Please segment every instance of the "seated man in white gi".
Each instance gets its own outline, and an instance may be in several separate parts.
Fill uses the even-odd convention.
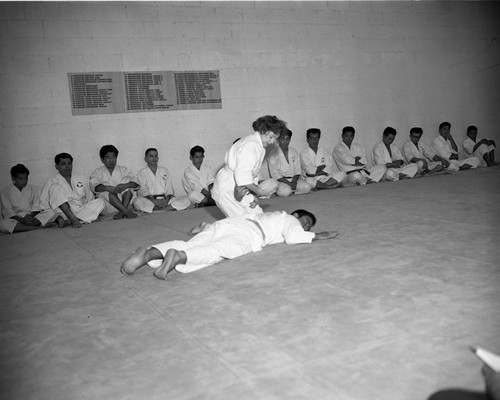
[[[127,168],[123,166],[117,165],[118,149],[112,145],[106,145],[101,148],[99,153],[101,161],[103,165],[95,170],[91,175],[90,180],[91,189],[98,197],[106,200],[104,214],[108,214],[119,211],[112,219],[121,219],[125,217],[130,219],[138,216],[128,208],[133,197],[133,191],[139,187],[139,184],[135,182],[136,178],[134,174]]]
[[[493,140],[483,139],[477,141],[477,134],[478,130],[476,126],[471,125],[467,129],[467,138],[464,140],[463,145],[464,152],[466,156],[470,157],[474,156],[480,160],[479,166],[487,166],[489,167],[497,165],[495,161],[495,154],[494,154],[496,146],[495,142]]]
[[[215,172],[210,166],[204,163],[205,151],[203,147],[197,145],[190,149],[190,159],[193,163],[184,171],[184,175],[182,179],[182,185],[192,203],[197,207],[211,206],[216,204],[212,198],[211,191],[215,179]]]
[[[17,164],[11,168],[10,172],[13,183],[0,192],[0,196],[1,210],[3,218],[0,222],[0,231],[6,233],[14,233],[27,231],[55,225],[51,222],[56,220],[58,214],[53,210],[48,210],[45,212],[40,212],[39,199],[40,201],[40,193],[38,189],[28,183],[29,170],[22,164]]]
[[[289,146],[292,135],[292,131],[288,129],[282,132],[278,138],[278,146],[274,148],[272,152],[267,157],[270,177],[278,181],[278,185],[276,193],[279,196],[287,196],[293,193],[298,194],[303,194],[308,193],[312,190],[312,186],[306,182],[301,170],[299,155],[296,149]]]
[[[432,149],[420,140],[423,133],[422,127],[414,127],[410,129],[410,140],[403,145],[403,155],[408,163],[415,163],[418,167],[418,173],[422,174],[438,172],[449,166],[449,161],[442,159],[433,152]]]
[[[301,167],[306,176],[306,180],[314,189],[333,189],[341,186],[346,179],[346,173],[342,171],[336,172],[334,170],[333,159],[332,155],[321,147],[319,147],[319,143],[321,132],[319,128],[311,128],[306,131],[306,136],[309,147],[301,151],[300,156]]]
[[[151,213],[155,210],[162,210],[166,211],[177,210],[182,210],[187,208],[192,204],[187,196],[175,197],[171,176],[168,170],[164,167],[158,165],[159,156],[156,148],[148,148],[145,152],[145,161],[147,166],[139,171],[137,175],[137,180],[140,186],[138,193],[138,197],[134,200],[133,204],[135,209],[146,213]]]
[[[390,181],[396,181],[402,178],[413,178],[417,173],[419,167],[415,164],[406,164],[406,162],[398,147],[392,144],[395,138],[397,133],[395,129],[391,127],[384,128],[382,141],[374,146],[372,157],[375,165],[385,165],[387,169],[384,178]]]
[[[159,279],[166,280],[168,273],[175,268],[180,272],[187,273],[215,264],[224,259],[233,259],[252,252],[256,252],[268,245],[280,243],[294,244],[309,243],[313,240],[329,239],[338,236],[337,232],[329,231],[318,233],[308,232],[317,220],[313,214],[305,210],[296,210],[290,215],[283,211],[261,213],[250,218],[242,217],[230,217],[208,225],[199,233],[187,242],[180,240],[166,242],[151,246],[138,248],[133,254],[124,261],[120,270],[124,275],[131,275],[138,269],[146,264],[155,269],[154,276]]]
[[[469,157],[462,160],[459,156],[460,149],[451,134],[451,124],[448,122],[442,122],[439,126],[439,134],[433,141],[433,149],[439,157],[450,162],[450,164],[447,168],[447,170],[452,171],[466,170],[472,168],[477,168],[479,164],[479,159],[476,157]]]
[[[386,173],[386,169],[385,165],[376,165],[368,170],[365,150],[361,144],[352,142],[355,136],[355,130],[352,126],[347,126],[342,129],[342,141],[335,146],[333,153],[333,157],[337,166],[340,171],[344,171],[347,175],[346,182],[362,185],[373,182],[379,182]]]
[[[96,220],[105,207],[105,202],[102,198],[96,200],[90,188],[88,179],[82,175],[73,173],[73,157],[67,153],[60,153],[55,156],[55,167],[58,172],[46,181],[40,195],[40,206],[42,210],[54,210],[58,215],[64,219],[64,225],[71,224],[73,228],[77,228],[81,227],[81,221],[85,223],[90,223]]]

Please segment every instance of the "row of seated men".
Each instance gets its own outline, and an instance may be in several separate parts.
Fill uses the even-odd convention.
[[[153,148],[147,149],[144,158],[147,166],[135,174],[127,168],[117,164],[118,150],[114,145],[104,145],[99,154],[103,165],[91,174],[90,179],[73,172],[73,157],[67,153],[60,153],[55,158],[56,173],[48,179],[40,192],[28,182],[29,169],[19,163],[11,169],[12,184],[0,193],[3,219],[0,223],[0,231],[9,233],[25,231],[42,227],[71,225],[77,227],[95,220],[102,214],[114,214],[113,219],[134,218],[138,215],[133,210],[148,213],[158,210],[178,210],[215,204],[210,193],[215,177],[215,171],[204,162],[204,149],[200,146],[193,147],[190,152],[191,165],[185,170],[182,182],[187,196],[174,196],[172,177],[167,169],[158,165],[158,151]],[[411,128],[410,138],[401,151],[393,144],[397,131],[389,126],[384,131],[381,140],[372,151],[373,167],[368,167],[366,152],[362,145],[354,141],[355,129],[349,126],[342,129],[342,141],[336,145],[332,154],[319,146],[321,131],[315,127],[306,131],[308,147],[299,153],[289,145],[293,133],[289,130],[279,137],[277,147],[267,155],[267,163],[271,179],[261,184],[273,186],[273,191],[279,196],[308,193],[313,190],[330,189],[341,186],[345,182],[362,185],[383,180],[396,181],[402,178],[410,178],[443,170],[457,171],[464,169],[496,165],[494,155],[495,141],[484,139],[477,141],[477,128],[471,125],[467,130],[467,138],[463,143],[465,158],[459,158],[460,149],[451,135],[451,125],[444,121],[439,127],[439,133],[430,147],[421,141],[422,128]],[[334,162],[339,170],[334,170]]]

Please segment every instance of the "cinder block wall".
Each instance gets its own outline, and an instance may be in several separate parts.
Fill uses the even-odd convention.
[[[340,139],[341,127],[355,125],[358,139],[370,153],[385,126],[391,125],[399,131],[395,144],[403,145],[411,126],[422,126],[425,140],[431,142],[440,121],[449,120],[456,138],[462,141],[468,124],[478,124],[480,135],[500,139],[500,45],[500,3],[488,2],[244,2],[39,3],[1,2],[0,9],[0,187],[10,183],[9,168],[17,162],[24,163],[31,171],[30,182],[41,187],[46,177],[54,172],[53,157],[57,152],[68,151],[75,157],[74,170],[89,175],[100,163],[98,151],[103,144],[112,143],[120,149],[119,162],[136,171],[144,166],[143,153],[147,147],[158,146],[162,163],[173,172],[177,191],[181,193],[180,177],[188,162],[188,149],[197,143],[207,148],[206,160],[215,167],[222,163],[224,152],[235,138],[250,134],[252,121],[263,114],[274,114],[287,121],[294,134],[291,145],[300,150],[306,146],[304,131],[311,126],[323,130],[322,145],[330,150]],[[176,111],[85,116],[71,116],[67,72],[198,70],[220,69],[223,110]]]

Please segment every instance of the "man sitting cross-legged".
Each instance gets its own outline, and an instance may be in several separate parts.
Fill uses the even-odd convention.
[[[368,170],[365,150],[361,144],[354,142],[355,130],[352,126],[347,126],[342,129],[342,141],[335,146],[333,153],[334,159],[340,171],[344,171],[347,175],[347,182],[359,185],[365,185],[366,183],[379,182],[385,174],[387,169],[385,165],[376,165],[369,169]]]
[[[386,127],[383,132],[383,140],[374,146],[372,156],[375,165],[385,165],[387,168],[384,178],[390,181],[397,181],[401,178],[413,178],[416,174],[418,170],[418,166],[412,163],[406,164],[405,160],[398,147],[392,144],[393,143],[397,133],[395,129],[391,127]]]
[[[346,179],[346,173],[342,171],[338,172],[334,172],[334,163],[331,154],[319,146],[321,130],[317,128],[311,128],[306,131],[306,139],[309,147],[301,151],[300,156],[301,166],[306,176],[306,182],[310,183],[313,188],[318,189],[333,189],[341,186]]]
[[[306,182],[301,170],[299,155],[296,149],[289,146],[292,135],[292,131],[288,129],[284,129],[278,138],[278,145],[273,152],[268,155],[267,160],[269,167],[269,173],[272,178],[277,180],[278,186],[276,193],[279,196],[286,197],[293,193],[298,194],[306,194],[312,190],[312,185]]]
[[[53,209],[58,215],[64,219],[64,224],[67,225],[71,224],[73,228],[77,228],[81,227],[81,220],[85,223],[90,223],[98,218],[99,214],[103,211],[106,202],[102,199],[95,199],[93,193],[91,192],[88,179],[82,175],[73,173],[73,157],[67,153],[61,153],[55,156],[55,166],[58,172],[47,180],[41,192],[40,199],[40,207],[44,210]]]
[[[478,130],[476,126],[472,125],[467,128],[467,138],[464,140],[463,145],[464,153],[469,157],[474,156],[480,160],[479,166],[487,166],[489,167],[497,165],[495,161],[495,150],[496,146],[495,141],[483,138],[477,142],[477,134]]]
[[[123,263],[120,270],[124,275],[131,275],[138,269],[147,264],[155,269],[154,274],[156,278],[166,280],[167,274],[175,268],[178,272],[188,273],[217,263],[224,259],[233,259],[252,252],[256,252],[268,245],[280,243],[294,244],[309,243],[313,240],[328,239],[336,237],[339,233],[332,231],[314,233],[309,231],[316,221],[315,215],[305,210],[296,210],[290,215],[283,211],[261,213],[250,218],[242,217],[230,217],[205,226],[203,230],[187,242],[179,240],[166,242],[147,247],[140,247],[129,257]]]
[[[123,166],[117,165],[118,149],[112,145],[103,145],[100,150],[99,155],[103,165],[95,170],[91,175],[90,182],[92,191],[96,193],[97,196],[106,200],[104,214],[109,214],[118,211],[113,217],[113,219],[121,219],[125,217],[129,219],[135,218],[138,216],[128,208],[133,197],[133,190],[139,189],[139,184],[135,182],[135,175],[127,168]]]
[[[433,141],[433,149],[440,158],[449,161],[449,166],[445,169],[452,171],[466,170],[472,168],[477,168],[479,164],[479,159],[473,156],[464,159],[459,157],[460,149],[451,134],[451,124],[448,122],[442,122],[439,126],[439,134]]]
[[[415,163],[418,167],[418,173],[422,174],[438,172],[449,166],[449,161],[442,159],[433,152],[432,149],[420,140],[423,133],[422,127],[413,127],[410,131],[410,140],[403,145],[403,154],[406,160],[410,163]]]
[[[23,232],[53,225],[52,221],[56,220],[57,214],[55,211],[50,209],[40,213],[39,197],[41,193],[37,187],[28,184],[29,170],[22,164],[17,164],[11,168],[10,174],[13,183],[0,192],[1,212],[4,219],[0,219],[0,232],[9,233]],[[60,222],[62,226],[62,218],[60,218]]]

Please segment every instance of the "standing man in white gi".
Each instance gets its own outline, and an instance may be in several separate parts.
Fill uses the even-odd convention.
[[[109,214],[118,211],[113,217],[113,219],[121,219],[125,217],[129,219],[135,218],[138,216],[128,208],[133,197],[133,191],[140,187],[135,181],[137,177],[127,168],[123,166],[117,165],[118,149],[112,145],[106,145],[101,148],[99,153],[101,161],[103,165],[95,170],[91,175],[90,180],[91,189],[98,197],[106,199],[104,214]]]
[[[47,210],[52,209],[65,220],[65,225],[71,224],[73,228],[81,228],[81,222],[90,223],[96,219],[105,207],[105,201],[101,198],[95,200],[94,195],[90,189],[89,180],[82,175],[73,173],[73,157],[67,153],[60,153],[55,156],[55,167],[58,172],[47,180],[42,189],[40,197],[40,206],[42,210]]]
[[[52,221],[56,220],[57,214],[55,211],[50,209],[44,212],[40,212],[40,193],[39,189],[32,185],[28,184],[29,170],[22,164],[17,164],[11,168],[10,172],[13,183],[0,192],[0,200],[3,219],[0,220],[0,231],[6,233],[14,233],[32,230],[51,225]]]
[[[158,165],[159,156],[156,148],[148,148],[145,152],[144,162],[148,165],[137,173],[137,180],[140,187],[138,191],[138,195],[133,202],[133,205],[136,210],[151,214],[155,210],[163,210],[167,211],[176,210],[182,210],[188,208],[191,204],[187,196],[182,196],[178,198],[174,196],[174,190],[171,176],[167,168]]]
[[[391,181],[396,181],[402,178],[412,178],[417,174],[418,166],[412,163],[406,164],[405,160],[398,147],[392,144],[397,133],[395,129],[391,127],[384,128],[382,141],[378,143],[374,146],[372,157],[375,165],[385,165],[387,169],[384,178]]]
[[[441,171],[449,166],[449,161],[442,159],[433,152],[432,149],[420,140],[423,133],[422,127],[414,127],[410,129],[410,140],[405,143],[402,150],[404,157],[408,163],[415,163],[418,167],[418,173],[422,174],[427,173],[433,173]]]
[[[190,200],[196,207],[211,206],[215,204],[214,200],[212,198],[211,191],[215,178],[215,172],[211,167],[204,162],[205,152],[204,148],[198,145],[197,145],[190,149],[190,159],[193,164],[186,168],[182,181],[182,185]]]
[[[306,180],[314,189],[333,189],[341,186],[342,183],[346,181],[346,173],[342,171],[334,172],[334,164],[332,155],[321,147],[319,147],[319,143],[321,134],[321,130],[317,128],[311,128],[306,131],[306,139],[309,147],[300,152],[300,156],[301,168],[306,176]]]
[[[347,126],[342,129],[342,141],[335,146],[333,153],[333,157],[340,171],[344,171],[347,175],[346,182],[362,185],[373,182],[379,182],[387,171],[385,165],[376,165],[368,170],[366,155],[364,147],[358,143],[353,143],[355,135],[355,129],[351,126]]]
[[[439,134],[433,141],[433,149],[438,156],[450,162],[450,164],[447,169],[451,171],[455,171],[464,170],[472,168],[476,168],[479,164],[479,159],[476,157],[469,157],[465,159],[459,159],[459,153],[460,149],[451,134],[451,124],[448,122],[442,122],[439,126]]]
[[[306,182],[301,170],[300,163],[300,159],[297,150],[289,146],[293,132],[287,128],[278,138],[278,146],[273,152],[268,155],[267,160],[269,166],[270,176],[278,181],[277,195],[285,197],[293,193],[298,194],[303,194],[308,193],[312,190],[312,186]]]
[[[472,125],[467,128],[467,138],[463,141],[463,146],[466,156],[470,157],[474,156],[480,160],[479,166],[489,166],[487,167],[498,165],[495,161],[495,151],[496,145],[493,140],[483,139],[477,141],[477,134],[478,130],[476,126]]]
[[[212,191],[212,196],[219,209],[228,217],[259,214],[263,212],[262,208],[257,204],[257,197],[266,197],[276,190],[275,186],[272,191],[263,189],[258,183],[259,171],[265,156],[265,148],[275,143],[282,131],[286,129],[286,123],[275,116],[265,115],[252,123],[253,133],[235,142],[225,155],[225,165],[217,174]]]
[[[138,248],[133,254],[124,261],[120,270],[124,275],[131,275],[138,269],[147,264],[156,269],[154,273],[155,278],[166,280],[169,272],[175,268],[180,272],[187,273],[218,263],[223,259],[233,259],[252,252],[256,252],[268,245],[280,243],[294,244],[309,243],[314,240],[330,239],[336,237],[339,233],[332,231],[314,233],[309,231],[316,222],[315,215],[305,210],[296,210],[290,215],[283,211],[279,211],[254,215],[251,219],[244,217],[237,217],[227,218],[206,226],[203,231],[187,242],[178,240],[166,242],[151,246]]]

